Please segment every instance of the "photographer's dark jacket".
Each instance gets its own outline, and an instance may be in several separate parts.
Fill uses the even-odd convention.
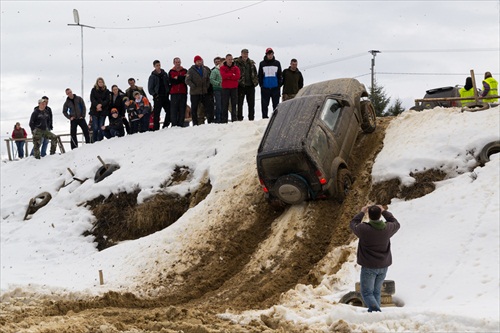
[[[363,211],[357,214],[350,223],[350,228],[359,239],[357,254],[357,263],[366,268],[386,268],[392,264],[391,246],[390,239],[399,229],[400,225],[396,218],[389,211],[383,211],[382,214],[386,221],[371,221],[368,223],[363,223],[361,222],[364,216]]]

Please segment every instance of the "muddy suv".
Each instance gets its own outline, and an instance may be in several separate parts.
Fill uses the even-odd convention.
[[[257,156],[257,167],[259,179],[268,200],[275,204],[298,204],[304,201],[330,197],[343,201],[352,184],[352,178],[349,169],[349,158],[360,129],[367,134],[373,132],[376,127],[376,116],[373,106],[366,98],[368,94],[364,86],[355,79],[336,79],[313,84],[302,88],[295,98],[279,104],[273,113],[260,144]]]

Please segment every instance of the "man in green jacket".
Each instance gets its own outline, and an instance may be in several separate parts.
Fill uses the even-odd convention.
[[[298,68],[298,63],[297,59],[291,59],[289,68],[284,70],[282,76],[283,74],[283,86],[282,101],[285,101],[294,98],[298,92],[304,85],[304,83],[302,74]]]
[[[236,58],[234,62],[240,70],[240,77],[238,87],[238,96],[237,119],[239,121],[243,120],[243,107],[245,96],[247,100],[248,110],[248,119],[253,122],[255,114],[255,88],[258,84],[258,74],[255,62],[248,57],[249,51],[248,49],[242,49],[240,57]]]

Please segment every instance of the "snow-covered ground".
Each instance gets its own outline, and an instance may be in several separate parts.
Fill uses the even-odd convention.
[[[49,156],[39,160],[32,158],[1,164],[1,193],[0,286],[3,296],[20,292],[97,294],[110,290],[133,291],[146,278],[143,272],[149,270],[155,261],[164,266],[174,262],[183,249],[203,237],[206,224],[200,223],[209,208],[222,203],[217,198],[217,192],[230,189],[244,178],[256,177],[255,156],[267,120],[220,125],[205,125],[194,128],[177,128],[107,140],[97,144],[87,145],[62,155]],[[351,243],[352,256],[334,276],[326,275],[318,287],[300,285],[283,295],[280,304],[271,308],[237,314],[225,313],[221,316],[244,324],[265,314],[316,330],[339,331],[347,327],[355,331],[369,330],[379,332],[418,331],[422,332],[451,331],[499,332],[500,199],[499,192],[500,155],[495,153],[489,163],[470,172],[469,168],[475,164],[474,157],[484,145],[500,138],[500,109],[496,107],[482,112],[463,113],[458,109],[437,109],[420,112],[407,111],[392,121],[387,131],[383,149],[375,160],[372,175],[375,182],[398,177],[407,185],[413,181],[410,173],[435,168],[445,171],[451,177],[437,183],[436,190],[424,197],[408,201],[393,200],[389,208],[401,223],[401,229],[392,240],[393,262],[386,279],[396,280],[396,296],[405,302],[405,307],[384,308],[382,313],[367,314],[365,309],[336,303],[344,294],[353,289],[360,273],[355,261],[356,242]],[[166,229],[138,240],[125,242],[99,253],[91,239],[80,235],[91,228],[93,216],[81,203],[96,197],[140,188],[139,200],[143,200],[161,190],[160,185],[170,178],[175,166],[188,166],[193,172],[190,178],[168,190],[183,194],[195,190],[204,178],[209,177],[213,188],[207,198]],[[96,184],[91,180],[62,187],[73,179],[66,168],[71,168],[78,178],[92,178],[101,165],[96,156],[100,156],[108,163],[117,163],[122,167],[106,180]],[[43,191],[51,192],[53,199],[27,221],[23,221],[28,200]],[[99,286],[98,270],[103,270],[106,283]]]

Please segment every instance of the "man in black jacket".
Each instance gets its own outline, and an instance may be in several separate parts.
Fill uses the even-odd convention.
[[[361,266],[360,283],[362,297],[365,303],[368,308],[368,312],[376,311],[380,311],[381,297],[381,288],[389,267],[392,263],[392,258],[390,246],[390,238],[399,230],[400,225],[396,218],[389,212],[379,205],[364,206],[360,212],[354,217],[350,223],[350,227],[353,232],[359,239],[357,254],[357,263]],[[369,223],[362,223],[362,219],[367,212],[369,216]],[[381,220],[382,215],[386,221]]]
[[[168,75],[161,67],[161,64],[159,60],[155,60],[153,63],[154,69],[151,74],[148,81],[148,88],[149,94],[153,96],[153,100],[154,104],[153,108],[154,120],[154,129],[155,131],[159,129],[160,117],[162,107],[166,113],[162,128],[168,127],[170,123],[170,102],[169,98],[170,86]]]
[[[86,107],[84,102],[82,98],[74,94],[70,88],[68,88],[64,91],[66,92],[67,98],[63,106],[63,114],[66,118],[70,120],[71,149],[74,149],[78,147],[77,132],[78,125],[82,130],[86,144],[90,143],[90,138],[88,125],[85,119],[86,115]]]

